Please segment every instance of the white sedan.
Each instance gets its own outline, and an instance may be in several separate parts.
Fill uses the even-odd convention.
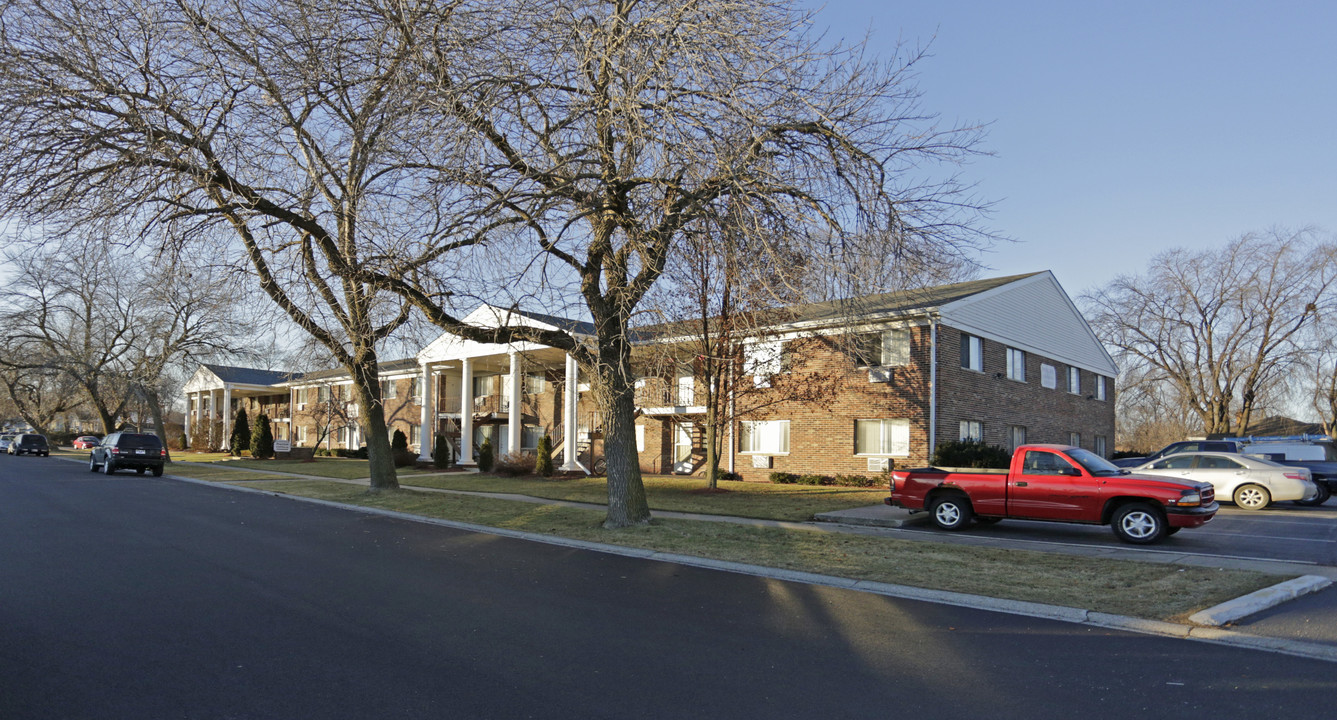
[[[1260,458],[1226,452],[1196,452],[1170,455],[1131,469],[1134,474],[1163,476],[1209,482],[1215,487],[1217,499],[1230,499],[1239,507],[1250,510],[1262,510],[1275,501],[1308,500],[1318,495],[1318,487],[1312,482],[1310,471],[1305,468],[1288,466]]]

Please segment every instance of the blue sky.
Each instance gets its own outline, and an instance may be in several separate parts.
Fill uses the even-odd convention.
[[[1247,231],[1312,226],[1337,231],[1337,2],[1084,2],[929,0],[882,2],[799,0],[802,6],[819,9],[816,22],[833,38],[859,39],[871,29],[873,47],[931,41],[931,57],[919,69],[925,107],[947,122],[990,122],[985,147],[996,155],[974,161],[964,172],[984,197],[998,201],[989,226],[1014,240],[985,257],[990,276],[1050,268],[1072,296],[1105,283],[1119,274],[1142,272],[1157,252],[1174,246],[1215,247]]]

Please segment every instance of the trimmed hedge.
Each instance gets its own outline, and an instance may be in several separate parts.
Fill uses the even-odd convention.
[[[784,472],[772,472],[769,477],[770,481],[777,484],[797,484],[817,486],[866,487],[878,487],[888,484],[884,475],[872,476],[848,474],[825,475],[788,473]]]

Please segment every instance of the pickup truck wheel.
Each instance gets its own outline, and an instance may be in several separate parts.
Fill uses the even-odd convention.
[[[973,516],[973,512],[968,500],[960,495],[949,494],[940,496],[934,499],[930,508],[930,513],[935,524],[941,529],[951,531],[962,529],[970,523]]]
[[[1113,532],[1121,541],[1134,544],[1149,544],[1157,542],[1167,536],[1167,523],[1159,510],[1149,504],[1141,503],[1131,503],[1122,506],[1114,513],[1111,525]]]
[[[1238,507],[1248,510],[1263,510],[1271,504],[1271,497],[1268,490],[1258,485],[1246,484],[1237,488],[1233,495],[1233,500]]]

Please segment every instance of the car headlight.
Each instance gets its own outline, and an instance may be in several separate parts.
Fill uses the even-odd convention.
[[[1202,505],[1202,497],[1200,492],[1195,490],[1185,490],[1177,500],[1171,500],[1168,504],[1178,507],[1196,507]]]

